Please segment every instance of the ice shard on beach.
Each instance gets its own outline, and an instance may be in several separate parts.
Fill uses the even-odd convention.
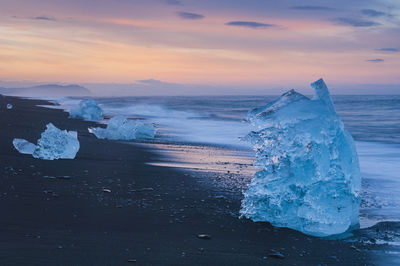
[[[85,120],[92,121],[98,121],[103,119],[103,111],[93,99],[85,99],[80,102],[78,107],[71,110],[70,113],[71,117],[76,118],[81,118]]]
[[[255,165],[261,168],[255,175],[244,194],[240,213],[244,216],[255,221],[267,221],[278,227],[286,227],[301,231],[306,234],[323,237],[343,233],[352,228],[357,226],[359,222],[360,190],[361,182],[359,164],[354,142],[336,112],[327,87],[322,79],[311,84],[315,92],[315,96],[311,99],[293,90],[285,93],[278,99],[263,107],[254,109],[249,112],[247,118],[255,129],[244,138],[253,143],[256,154],[256,161]]]
[[[46,130],[42,133],[37,145],[29,142],[23,139],[14,139],[13,142],[14,147],[21,153],[26,154],[32,154],[33,157],[46,160],[63,159],[75,159],[76,154],[79,150],[80,146],[79,142],[77,138],[77,131],[72,131],[60,130],[51,123],[50,122],[47,126]]]
[[[36,148],[36,145],[24,139],[20,139],[16,138],[13,140],[13,144],[14,146],[20,153],[25,154],[33,154]]]
[[[139,121],[135,121],[129,120],[124,116],[115,116],[109,120],[107,128],[99,128],[101,127],[93,128],[88,128],[89,132],[95,135],[98,139],[121,140],[146,139],[150,139],[154,138],[156,132],[156,128],[150,124],[145,124]]]

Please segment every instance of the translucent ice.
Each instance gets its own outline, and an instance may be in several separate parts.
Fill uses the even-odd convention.
[[[33,154],[36,148],[36,145],[32,143],[27,141],[27,140],[15,138],[13,141],[13,144],[14,146],[20,153],[25,154]]]
[[[32,154],[33,157],[46,160],[63,159],[75,159],[76,154],[79,150],[80,146],[79,142],[77,138],[77,131],[72,131],[60,130],[51,123],[50,122],[47,126],[46,130],[42,133],[37,145],[35,145],[23,139],[14,139],[13,142],[14,146],[20,153],[27,154]]]
[[[77,118],[81,118],[85,120],[92,121],[98,121],[103,119],[103,111],[93,99],[85,99],[80,102],[78,107],[74,109],[73,108],[70,112],[71,117]]]
[[[343,233],[349,229],[358,225],[359,220],[358,216],[360,203],[359,193],[361,180],[358,159],[353,139],[344,126],[336,112],[327,87],[322,79],[311,84],[315,91],[314,99],[310,99],[293,90],[284,94],[277,100],[263,107],[251,110],[247,117],[256,129],[245,137],[251,141],[256,152],[256,166],[263,168],[256,173],[244,195],[241,210],[242,215],[255,221],[267,221],[278,227],[289,227],[310,235],[319,236],[326,236]]]
[[[12,109],[13,107],[13,105],[11,104],[7,104],[6,108],[8,109]]]
[[[110,119],[106,129],[98,127],[99,128],[89,128],[89,132],[94,134],[97,138],[101,139],[120,140],[145,139],[150,139],[154,138],[156,132],[156,128],[152,125],[148,124],[143,124],[142,122],[129,120],[123,116],[116,116]]]

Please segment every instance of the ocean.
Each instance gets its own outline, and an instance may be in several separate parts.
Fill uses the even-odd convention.
[[[230,186],[243,190],[257,169],[251,167],[254,157],[251,146],[239,139],[250,131],[249,124],[242,119],[251,108],[262,106],[280,96],[201,96],[159,97],[127,97],[95,98],[104,111],[106,116],[125,115],[132,118],[141,119],[148,123],[154,123],[158,129],[155,141],[145,144],[150,145],[158,144],[158,150],[165,155],[175,156],[177,158],[158,162],[159,165],[189,168],[210,171],[219,171],[230,169],[246,177],[234,182],[230,181]],[[391,221],[400,222],[400,95],[341,95],[333,97],[337,112],[355,140],[361,168],[362,182],[360,221],[361,228],[366,228],[383,221]],[[54,100],[59,104],[58,108],[68,110],[77,104],[81,99],[77,98],[59,98]],[[241,167],[246,164],[250,167]]]

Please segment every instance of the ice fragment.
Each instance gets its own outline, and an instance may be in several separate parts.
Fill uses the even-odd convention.
[[[16,138],[13,140],[13,144],[14,146],[20,153],[25,154],[33,154],[36,148],[36,145],[24,139],[20,139]]]
[[[81,118],[85,120],[92,121],[98,121],[103,119],[103,111],[93,99],[85,99],[80,102],[78,107],[74,109],[73,108],[70,112],[71,117],[77,118]]]
[[[257,172],[245,192],[240,211],[242,215],[255,221],[267,221],[278,227],[289,227],[310,235],[319,236],[327,236],[342,233],[353,227],[358,225],[359,220],[358,216],[360,203],[359,195],[361,179],[358,158],[352,137],[346,129],[336,112],[327,87],[322,79],[311,84],[315,91],[314,99],[310,99],[293,90],[284,94],[277,100],[263,107],[254,109],[248,113],[247,119],[254,125],[254,131],[248,134],[245,138],[253,144],[256,152],[256,166],[261,167],[261,171]]]
[[[156,129],[152,124],[143,124],[142,122],[129,120],[124,116],[115,116],[109,120],[107,127],[106,129],[98,127],[96,128],[88,128],[89,132],[94,134],[98,139],[120,140],[146,139],[151,139],[155,137]]]
[[[21,153],[26,154],[32,154],[33,157],[46,160],[63,159],[75,159],[76,154],[79,150],[80,146],[79,142],[77,138],[77,131],[72,131],[60,130],[51,123],[50,122],[47,126],[46,130],[42,133],[37,145],[35,145],[23,139],[14,139],[13,142],[14,147]]]

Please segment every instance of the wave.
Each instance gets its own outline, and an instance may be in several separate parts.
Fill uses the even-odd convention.
[[[360,214],[361,216],[361,226],[366,227],[381,221],[400,221],[400,145],[396,144],[392,144],[368,142],[356,142],[357,150],[359,158],[362,178],[362,190],[361,194],[362,202]]]

